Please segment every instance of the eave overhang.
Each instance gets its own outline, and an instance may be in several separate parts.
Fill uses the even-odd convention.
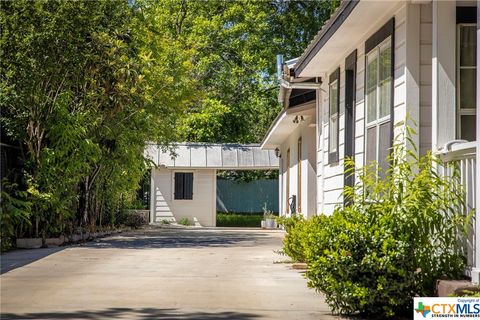
[[[277,117],[269,129],[260,145],[261,149],[268,150],[273,150],[279,147],[300,124],[293,122],[297,116],[303,116],[303,120],[311,123],[315,121],[315,101],[311,101],[311,102],[291,108],[284,109]]]
[[[313,77],[322,75],[330,71],[339,63],[339,59],[344,58],[355,49],[356,44],[356,39],[361,39],[374,32],[379,28],[386,17],[391,18],[397,9],[406,2],[399,0],[369,1],[365,0],[352,0],[350,1],[343,1],[340,6],[326,23],[295,64],[294,71],[295,77]]]

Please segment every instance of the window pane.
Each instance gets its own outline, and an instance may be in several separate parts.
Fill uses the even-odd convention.
[[[332,115],[330,119],[329,134],[329,153],[332,153],[337,151],[337,144],[338,134],[337,136],[338,130],[338,118],[336,114],[333,117]]]
[[[338,111],[338,91],[337,80],[330,85],[330,91],[329,95],[330,103],[330,116]]]
[[[193,198],[193,173],[185,173],[184,176],[184,199],[192,200]]]
[[[476,108],[476,69],[460,69],[460,108]]]
[[[179,200],[184,199],[184,173],[180,173],[176,172],[174,177],[175,181],[174,198]]]
[[[376,127],[372,127],[367,129],[366,154],[366,160],[367,164],[372,161],[376,161]]]
[[[379,63],[380,67],[379,73],[380,79],[380,85],[379,117],[382,118],[390,114],[391,106],[391,81],[392,77],[391,72],[391,47],[389,46],[381,52],[380,57]]]
[[[461,136],[460,138],[469,141],[475,141],[476,139],[476,116],[474,115],[462,115],[461,118],[460,130]]]
[[[459,41],[460,49],[460,66],[476,66],[476,30],[475,26],[460,26],[460,37]]]
[[[379,145],[378,149],[379,157],[379,165],[381,172],[380,177],[383,178],[387,169],[389,168],[389,164],[387,158],[389,154],[391,145],[390,146],[391,140],[390,136],[391,132],[390,122],[386,122],[379,126]]]
[[[376,105],[377,83],[377,64],[378,58],[370,54],[367,58],[367,64],[368,62],[367,69],[367,97],[366,95],[367,102],[367,122],[370,122],[376,119]]]

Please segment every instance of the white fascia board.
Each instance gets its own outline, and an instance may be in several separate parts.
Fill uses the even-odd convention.
[[[266,150],[270,149],[274,149],[279,146],[277,145],[272,143],[273,138],[276,134],[279,126],[280,126],[280,123],[286,119],[287,115],[286,111],[284,109],[277,117],[272,125],[269,129],[266,135],[260,145],[260,148]]]

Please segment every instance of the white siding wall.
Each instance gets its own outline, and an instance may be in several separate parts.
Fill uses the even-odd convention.
[[[456,1],[433,1],[432,4],[432,102],[432,148],[436,151],[449,141],[455,139],[455,98],[456,92],[455,88],[456,62],[455,64],[456,47],[455,42],[451,39],[456,39]]]
[[[407,62],[406,47],[406,42],[407,28],[406,23],[407,7],[403,6],[395,15],[395,40],[394,83],[394,125],[399,122],[405,120],[407,113],[406,107],[407,93],[407,82],[406,84],[407,77],[406,66]],[[396,127],[394,131],[394,138],[400,133],[401,128]]]
[[[365,58],[364,45],[357,48],[357,66],[356,89],[356,99],[355,122],[355,158],[356,168],[361,168],[364,163],[365,138],[364,140],[365,122],[365,114],[364,95],[365,73]]]
[[[173,221],[176,219],[173,215],[173,206],[172,201],[173,197],[172,184],[172,176],[170,170],[162,169],[158,169],[152,168],[152,173],[151,186],[152,190],[151,195],[153,195],[151,200],[153,204],[151,211],[151,217],[150,221],[154,223],[160,222],[163,220]]]
[[[154,197],[153,202],[154,205],[151,214],[151,221],[155,223],[160,223],[163,219],[172,220],[173,217],[177,222],[184,217],[188,218],[193,222],[195,218],[202,226],[215,226],[216,222],[216,204],[215,200],[216,186],[216,170],[211,169],[199,170],[189,170],[185,171],[168,169],[152,169],[152,189]],[[193,172],[194,176],[193,183],[193,200],[175,200],[173,195],[174,185],[174,172]]]
[[[420,130],[419,134],[420,140],[420,154],[423,155],[432,148],[432,3],[421,5],[420,14],[420,111],[419,118]]]
[[[309,139],[303,143],[306,150],[304,153],[307,157],[304,161],[306,164],[303,169],[303,176],[307,178],[305,182],[306,188],[303,192],[307,209],[306,213],[309,217],[317,214],[316,197],[317,194],[316,189],[316,169],[317,171],[316,162],[316,125],[311,124],[305,131],[305,137]]]
[[[317,205],[318,211],[327,214],[331,214],[335,206],[343,203],[342,193],[344,185],[344,151],[345,83],[345,57],[357,48],[356,100],[355,127],[355,160],[358,168],[364,165],[364,134],[365,130],[364,109],[364,73],[365,59],[364,44],[367,39],[389,20],[393,17],[388,16],[372,24],[372,29],[359,38],[356,45],[346,52],[345,56],[339,57],[337,65],[332,65],[327,74],[322,75],[323,79],[322,92],[319,96],[317,113],[321,119],[319,123],[319,140],[317,146]],[[407,113],[406,107],[407,93],[406,74],[418,72],[418,70],[407,70],[407,50],[406,46],[407,28],[407,10],[420,10],[420,5],[405,3],[394,13],[395,21],[394,101],[394,123],[404,120]],[[328,123],[328,76],[340,66],[340,106],[339,129],[339,162],[334,164],[328,164],[328,136],[329,132]],[[422,130],[428,130],[429,122],[422,123]],[[424,28],[422,37],[428,37],[428,28]],[[410,110],[418,113],[418,108],[414,104]],[[424,90],[428,90],[428,80],[423,83],[425,85]],[[424,147],[428,147],[428,141],[424,142]],[[411,99],[415,104],[415,95]],[[428,65],[424,71],[428,73]],[[406,6],[417,6],[411,8]],[[412,48],[416,47],[414,42]],[[428,18],[427,13],[424,19]]]
[[[301,203],[302,213],[306,216],[312,216],[316,214],[316,155],[315,148],[316,144],[315,129],[315,119],[310,118],[298,126],[289,136],[280,147],[281,156],[280,175],[279,179],[280,183],[280,203],[279,210],[281,215],[285,215],[287,210],[286,199],[291,197],[292,195],[296,195],[298,200],[297,192],[298,180],[298,139],[302,137],[302,192]],[[286,194],[287,178],[286,170],[290,170],[289,195]],[[290,168],[287,168],[287,150],[290,149]]]
[[[327,213],[331,213],[336,205],[343,202],[342,194],[344,174],[344,166],[343,162],[344,156],[344,140],[345,98],[345,78],[344,57],[337,66],[332,66],[332,68],[326,76],[322,88],[324,91],[322,103],[321,103],[323,112],[322,119],[322,133],[321,138],[323,141],[323,149],[319,151],[318,157],[322,159],[323,170],[322,175],[322,191],[320,195],[322,203],[322,208],[320,212]],[[336,70],[340,65],[340,90],[339,131],[339,161],[332,164],[328,163],[328,150],[329,128],[328,122],[329,118],[329,96],[328,98],[329,86],[328,79],[330,74]]]

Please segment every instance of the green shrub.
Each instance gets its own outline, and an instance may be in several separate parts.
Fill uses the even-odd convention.
[[[241,214],[217,213],[216,220],[216,226],[219,227],[260,227],[263,216],[262,214]]]
[[[0,202],[1,206],[0,223],[0,251],[3,252],[13,247],[13,241],[17,232],[21,227],[30,225],[31,207],[31,202],[27,201],[28,193],[25,191],[20,191],[18,188],[18,184],[9,182],[5,177],[2,181],[1,195]]]
[[[454,294],[449,295],[449,296],[454,297],[480,297],[480,286],[477,286],[472,288],[466,289],[457,289]]]
[[[326,301],[334,312],[345,314],[359,313],[373,315],[393,316],[396,311],[408,309],[411,303],[411,298],[415,292],[415,265],[411,257],[413,253],[412,246],[406,241],[399,239],[397,234],[386,225],[392,222],[389,217],[383,217],[378,213],[378,219],[354,209],[347,208],[343,210],[338,210],[330,217],[325,217],[328,223],[316,222],[317,227],[321,231],[314,237],[317,241],[311,241],[312,247],[308,248],[305,253],[309,267],[306,274],[309,281],[308,285],[324,293],[326,297]]]
[[[435,280],[441,278],[457,279],[462,277],[465,266],[465,251],[460,240],[465,234],[468,216],[464,216],[463,192],[456,178],[443,178],[435,172],[440,160],[430,154],[419,159],[401,146],[396,146],[394,152],[398,157],[390,159],[393,168],[384,174],[369,166],[358,172],[357,185],[353,188],[346,188],[343,194],[354,200],[350,207],[338,207],[331,216],[320,216],[307,220],[291,219],[284,221],[287,231],[283,251],[294,260],[307,262],[308,270],[306,274],[309,286],[325,294],[327,302],[334,312],[342,314],[359,314],[381,317],[387,317],[411,310],[414,295],[432,296]]]
[[[186,217],[184,217],[180,219],[178,223],[178,224],[186,226],[191,226],[192,224],[192,222]]]
[[[291,217],[285,218],[283,217],[278,219],[279,224],[283,225],[287,232],[283,241],[283,246],[282,253],[288,256],[295,262],[305,262],[305,249],[303,245],[303,239],[306,238],[307,231],[305,227],[307,220],[304,220],[302,216],[295,215]]]
[[[324,215],[315,216],[305,220],[302,215],[296,215],[291,217],[282,217],[277,219],[279,224],[283,225],[286,231],[287,232],[283,241],[283,246],[282,253],[288,255],[294,262],[304,262],[311,261],[311,257],[316,256],[323,251],[324,247],[323,245],[325,236],[325,232],[328,228],[326,225],[329,221],[328,217]]]
[[[136,229],[137,229],[146,224],[147,222],[145,215],[141,212],[133,210],[129,211],[124,211],[121,215],[119,219],[120,224],[129,227]]]

